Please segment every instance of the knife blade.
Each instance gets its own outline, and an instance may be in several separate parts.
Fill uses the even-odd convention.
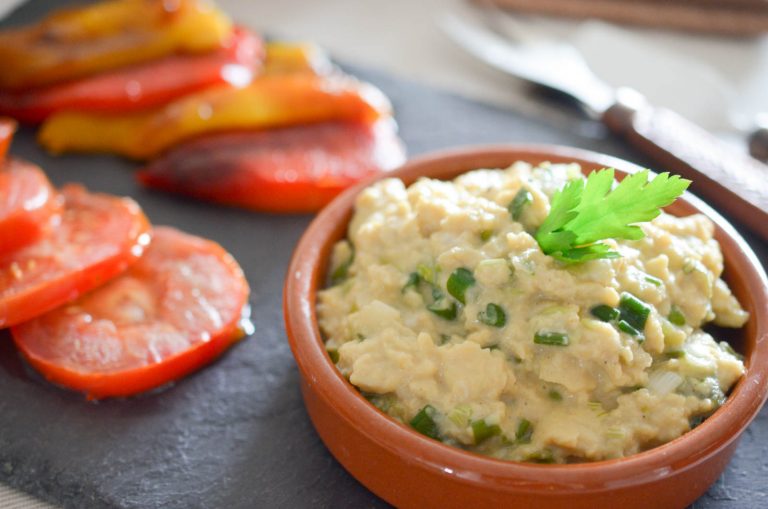
[[[703,196],[717,207],[746,226],[764,240],[768,240],[768,166],[728,145],[710,133],[671,110],[653,106],[639,92],[626,88],[614,89],[598,78],[589,68],[577,50],[568,44],[555,41],[540,41],[534,44],[513,43],[489,29],[453,15],[445,15],[439,22],[441,29],[461,48],[474,57],[507,74],[564,93],[577,101],[590,116],[600,120],[614,133],[657,162],[661,171],[672,171],[692,180],[693,191]]]

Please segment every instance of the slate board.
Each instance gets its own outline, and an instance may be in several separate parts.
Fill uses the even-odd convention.
[[[220,242],[241,263],[251,286],[255,334],[237,345],[213,365],[160,392],[132,399],[87,403],[81,395],[50,386],[20,360],[6,332],[0,330],[0,482],[69,508],[134,508],[383,507],[388,505],[366,490],[333,459],[318,438],[306,414],[298,387],[298,373],[285,338],[281,306],[283,278],[292,249],[311,218],[307,216],[275,216],[219,207],[144,190],[133,183],[131,162],[107,156],[48,156],[35,144],[33,130],[21,130],[11,151],[43,166],[54,183],[81,182],[93,190],[133,196],[155,224],[168,224]],[[596,150],[643,163],[645,159],[609,139],[578,134],[601,132],[576,122],[557,127],[364,69],[348,68],[351,72],[380,86],[393,101],[403,137],[412,155],[446,147],[489,142],[533,142],[561,144]],[[725,474],[693,507],[700,508],[755,508],[768,506],[768,410],[764,409],[746,432],[735,457]],[[51,2],[28,2],[0,24],[4,27],[38,18]],[[749,238],[763,260],[768,260],[768,245]]]

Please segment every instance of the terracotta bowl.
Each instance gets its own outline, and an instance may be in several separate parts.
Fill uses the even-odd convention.
[[[329,450],[350,473],[373,492],[398,507],[437,507],[441,508],[514,507],[586,508],[605,507],[637,508],[684,507],[699,497],[721,474],[737,446],[738,439],[764,403],[768,389],[768,280],[753,252],[735,230],[718,213],[689,193],[667,210],[681,216],[701,211],[716,223],[716,236],[725,254],[725,277],[740,302],[752,316],[733,346],[745,356],[746,373],[733,389],[726,403],[700,426],[672,442],[624,459],[569,465],[540,465],[497,460],[471,453],[431,440],[380,412],[340,375],[325,351],[315,312],[316,293],[325,283],[332,245],[346,234],[356,195],[369,181],[345,192],[319,214],[299,242],[289,267],[284,292],[284,311],[289,342],[300,370],[302,394],[312,422]],[[587,151],[549,146],[507,146],[468,147],[417,158],[385,176],[401,178],[408,185],[422,175],[447,180],[471,169],[505,167],[518,160],[532,162],[578,162],[586,172],[608,166],[624,172],[636,172],[640,167],[622,160]]]

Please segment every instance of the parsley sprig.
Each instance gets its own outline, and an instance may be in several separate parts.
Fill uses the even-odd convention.
[[[610,168],[592,172],[585,181],[581,179],[570,181],[552,197],[550,213],[534,235],[543,252],[565,263],[575,263],[602,258],[615,258],[621,256],[600,240],[612,238],[617,239],[637,240],[644,237],[643,230],[634,223],[649,221],[658,216],[661,208],[670,204],[690,185],[691,181],[663,172],[648,182],[649,170],[644,170],[626,177],[613,190],[614,170]]]

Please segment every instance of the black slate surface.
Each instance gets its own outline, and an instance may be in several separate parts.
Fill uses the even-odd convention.
[[[67,508],[121,508],[384,507],[388,506],[349,476],[324,448],[309,421],[298,390],[298,373],[285,338],[281,308],[282,282],[291,251],[311,217],[305,216],[278,216],[228,209],[147,191],[137,186],[132,177],[133,163],[107,156],[48,157],[34,142],[33,130],[21,130],[11,152],[42,165],[55,183],[82,182],[93,190],[133,196],[155,224],[169,224],[215,240],[230,250],[243,267],[251,287],[255,334],[237,345],[214,364],[163,391],[131,399],[88,403],[82,396],[49,385],[21,361],[5,331],[0,331],[0,482]],[[487,142],[537,142],[562,144],[597,150],[644,163],[644,159],[612,140],[578,134],[601,132],[576,122],[556,127],[367,70],[351,68],[354,73],[380,86],[394,102],[402,134],[411,155],[446,147]],[[764,410],[746,431],[735,457],[720,480],[693,507],[700,508],[768,508],[768,410]],[[0,24],[6,26],[34,19],[49,8],[50,2],[32,1]],[[768,245],[749,238],[765,261]]]

